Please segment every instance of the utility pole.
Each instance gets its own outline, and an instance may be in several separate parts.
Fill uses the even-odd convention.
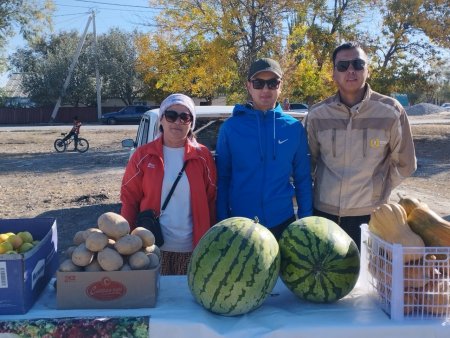
[[[93,25],[94,44],[95,66],[96,81],[97,103],[97,113],[98,121],[100,121],[102,113],[101,102],[101,80],[99,75],[98,58],[98,48],[97,43],[96,28],[95,13],[93,9],[92,11]]]
[[[92,20],[92,15],[90,15],[83,34],[78,44],[76,52],[72,60],[72,62],[69,68],[68,73],[61,92],[53,111],[50,120],[50,122],[54,122],[61,104],[62,99],[64,96],[71,79],[72,73],[75,67],[79,57],[83,44],[84,44],[87,33],[88,28]]]

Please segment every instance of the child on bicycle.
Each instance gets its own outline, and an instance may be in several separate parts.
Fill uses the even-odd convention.
[[[81,125],[81,121],[78,118],[78,116],[74,116],[73,121],[73,126],[71,130],[63,139],[64,142],[73,136],[74,138],[74,143],[75,147],[74,150],[77,150],[78,142],[78,137],[80,130]]]

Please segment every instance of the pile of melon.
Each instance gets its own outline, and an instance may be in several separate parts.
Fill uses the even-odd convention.
[[[233,217],[224,220],[212,227],[201,239],[194,251],[188,267],[188,286],[196,301],[211,312],[227,316],[233,316],[247,313],[261,306],[271,293],[275,285],[279,275],[287,287],[299,298],[318,303],[330,303],[338,300],[350,293],[357,281],[360,269],[360,258],[358,248],[354,242],[337,224],[320,217],[306,217],[290,224],[284,231],[278,243],[269,229],[255,221],[242,217]]]
[[[69,247],[66,253],[67,258],[60,264],[59,271],[64,272],[89,271],[89,272],[100,271],[120,271],[154,269],[160,264],[160,250],[155,244],[155,239],[153,233],[147,229],[139,226],[130,232],[130,227],[128,222],[120,215],[112,212],[108,212],[101,215],[98,219],[96,228],[90,228],[76,233],[73,239],[74,246]]]

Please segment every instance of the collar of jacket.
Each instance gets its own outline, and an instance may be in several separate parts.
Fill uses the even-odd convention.
[[[191,140],[189,139],[185,142],[184,149],[185,147],[184,156],[184,160],[186,161],[195,158],[199,158],[199,154],[198,151],[199,145],[195,139],[195,138]],[[163,134],[160,134],[162,135],[150,143],[148,145],[148,153],[151,155],[155,155],[160,157],[163,158]]]
[[[276,116],[274,117],[280,116],[283,112],[281,105],[277,102],[276,106],[272,109],[266,111],[258,110],[253,108],[253,103],[250,101],[245,104],[239,104],[235,105],[232,116],[245,115],[243,114],[254,115],[259,114],[263,115],[268,113],[272,113]]]
[[[345,104],[341,102],[339,91],[335,94],[333,101],[333,104],[337,109],[342,110],[346,110],[344,111],[349,112],[352,114],[358,114],[360,109],[368,102],[371,95],[372,95],[373,91],[368,83],[366,83],[365,86],[365,93],[363,99],[358,103],[351,107],[346,106]]]

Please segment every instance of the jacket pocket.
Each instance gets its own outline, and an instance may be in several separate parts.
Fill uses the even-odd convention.
[[[373,196],[372,198],[374,202],[375,202],[379,201],[384,190],[385,180],[385,179],[384,175],[378,174],[379,175],[374,176],[372,190],[373,188]]]

